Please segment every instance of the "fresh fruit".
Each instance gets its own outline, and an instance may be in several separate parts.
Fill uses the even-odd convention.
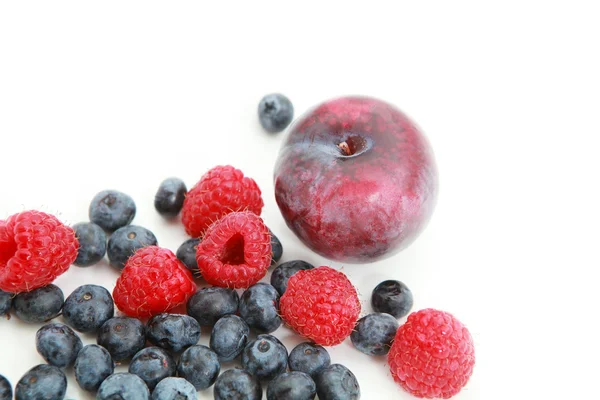
[[[265,276],[271,261],[271,247],[269,230],[259,216],[248,211],[229,213],[213,224],[208,228],[202,240],[198,246],[197,257],[199,269],[204,279],[209,283],[216,286],[236,288],[246,288],[256,283]]]
[[[272,252],[271,265],[275,265],[281,259],[283,252],[283,247],[280,241],[277,236],[273,234],[273,232],[269,230],[271,237],[271,244]]]
[[[106,288],[96,285],[88,284],[76,288],[67,298],[64,303],[62,316],[68,324],[76,330],[80,332],[95,332],[108,320],[114,316],[114,306],[112,297]]]
[[[283,295],[287,288],[288,282],[290,277],[300,270],[305,270],[312,269],[315,267],[307,262],[300,260],[293,260],[281,264],[274,269],[271,275],[270,281],[272,286],[277,290],[280,295]]]
[[[103,381],[114,372],[114,363],[110,354],[104,347],[95,344],[91,344],[83,347],[79,352],[75,361],[74,368],[75,377],[78,384],[83,390],[94,392],[97,391]]]
[[[66,272],[76,258],[79,245],[72,228],[61,223],[55,216],[37,211],[24,211],[9,217],[6,221],[0,221],[0,289],[11,293],[28,292],[52,283],[57,277]]]
[[[162,379],[175,375],[176,369],[176,363],[168,352],[161,348],[153,346],[145,348],[136,353],[130,362],[128,372],[136,375],[143,379],[151,392]]]
[[[107,248],[107,239],[105,231],[98,225],[90,222],[82,222],[74,225],[73,228],[76,237],[79,243],[79,246],[77,256],[73,264],[80,267],[86,267],[94,265],[104,258]]]
[[[293,329],[301,335],[323,346],[331,346],[339,344],[352,332],[361,311],[361,305],[355,288],[344,274],[329,267],[322,266],[314,269],[302,270],[293,275],[289,280],[287,289],[280,299],[280,312],[285,322]]]
[[[100,192],[93,198],[89,207],[89,215],[90,221],[98,225],[108,232],[113,232],[122,227],[130,224],[136,215],[136,206],[134,200],[128,195],[119,191],[113,190],[105,190]]]
[[[118,362],[128,360],[144,347],[145,343],[145,335],[143,323],[138,319],[126,317],[114,317],[104,323],[98,332],[97,339],[97,343],[108,350],[114,361]]]
[[[267,400],[313,400],[316,395],[316,387],[315,383],[311,377],[303,372],[291,371],[277,376],[268,384],[267,391]]]
[[[96,400],[112,400],[116,399],[139,400],[150,400],[150,392],[147,386],[143,380],[135,374],[127,373],[115,373],[106,378],[101,384],[97,393]]]
[[[275,198],[284,219],[289,227],[307,247],[328,259],[350,263],[368,263],[388,257],[407,247],[426,226],[435,207],[438,189],[437,171],[432,151],[426,138],[408,117],[392,105],[376,99],[364,97],[342,97],[321,104],[304,115],[294,124],[281,148],[274,172]]]
[[[353,344],[358,350],[365,354],[376,356],[389,354],[388,353],[398,328],[398,321],[391,315],[384,313],[373,313],[365,316],[358,320],[355,328],[350,336]]]
[[[182,222],[188,235],[192,237],[202,237],[209,226],[230,212],[246,210],[259,215],[264,205],[259,187],[253,179],[245,176],[241,171],[230,165],[214,167],[201,177],[200,181],[186,194],[182,211]]]
[[[360,387],[354,374],[347,368],[340,364],[333,364],[321,370],[314,378],[317,388],[317,392],[319,400],[356,400],[360,399]]]
[[[70,366],[74,363],[79,351],[83,348],[83,344],[80,338],[69,326],[58,323],[52,323],[45,325],[38,330],[36,334],[36,348],[38,352],[48,364],[63,368]]]
[[[128,261],[117,281],[113,293],[114,301],[118,308],[128,316],[137,317],[147,317],[168,311],[185,303],[196,290],[196,285],[193,280],[192,275],[170,250],[154,246],[148,246],[137,251]]]
[[[2,375],[0,375],[0,400],[12,400],[13,396],[12,387],[10,383],[7,378]]]
[[[13,298],[15,295],[11,293],[5,292],[1,290],[0,291],[0,317],[5,315],[9,317],[10,310],[12,306],[12,302]]]
[[[220,362],[231,361],[240,355],[247,343],[250,332],[249,327],[243,319],[236,315],[226,315],[219,319],[214,326],[210,338],[210,348],[218,355]]]
[[[260,282],[245,290],[240,299],[239,311],[240,315],[252,330],[258,333],[271,333],[278,329],[282,321],[278,311],[279,295],[275,288],[267,283]]]
[[[450,313],[433,309],[423,309],[409,315],[406,322],[398,329],[388,356],[388,361],[393,379],[406,391],[417,397],[424,398],[449,398],[459,393],[467,383],[472,373],[475,363],[474,344],[470,333],[466,327]]]
[[[64,295],[61,289],[55,285],[51,284],[28,292],[18,293],[13,300],[13,305],[16,317],[25,322],[32,323],[38,323],[48,321],[59,315],[64,303]]]
[[[217,354],[207,347],[202,345],[196,345],[187,349],[182,353],[177,366],[178,376],[186,379],[198,390],[202,390],[207,388],[214,384],[220,372],[220,365]]]
[[[173,352],[179,352],[193,345],[197,344],[201,334],[201,327],[195,319],[187,315],[162,313],[152,317],[147,323],[146,332],[146,337],[148,341],[154,345]]]
[[[326,349],[321,346],[308,342],[304,342],[299,344],[290,352],[288,362],[290,370],[303,372],[313,377],[321,370],[330,365],[331,360],[329,354]]]
[[[176,257],[193,273],[195,277],[200,277],[200,273],[198,268],[198,264],[196,258],[197,247],[200,242],[200,238],[191,238],[182,243],[176,252]]]
[[[261,400],[263,395],[262,387],[258,379],[244,370],[239,368],[234,368],[226,371],[219,376],[216,381],[214,387],[214,400],[231,400],[235,399],[252,400]]]
[[[137,250],[149,246],[157,246],[158,242],[154,234],[149,230],[140,226],[133,225],[129,225],[118,229],[112,234],[108,242],[107,254],[111,266],[119,270],[123,269],[130,257],[134,255]]]
[[[180,178],[171,177],[162,181],[156,193],[154,201],[154,205],[157,212],[165,217],[172,218],[176,217],[182,209],[184,200],[187,193],[187,188],[184,182]]]
[[[248,343],[242,352],[241,361],[242,367],[251,374],[260,379],[269,380],[286,371],[288,359],[287,349],[278,339],[271,335],[265,334],[259,334],[256,339]]]
[[[63,399],[65,395],[67,386],[66,376],[60,368],[50,365],[42,364],[34,367],[27,371],[19,380],[15,388],[15,400],[30,400],[53,399]]]
[[[190,297],[187,303],[187,313],[198,321],[201,326],[212,326],[222,317],[230,314],[234,314],[238,311],[239,299],[239,295],[235,290],[221,287],[208,287],[200,289]]]
[[[272,93],[263,97],[259,103],[258,110],[258,115],[260,123],[264,130],[270,133],[277,133],[286,129],[293,119],[294,109],[290,100],[284,95],[277,93]]]
[[[397,318],[401,318],[408,315],[413,306],[413,295],[409,288],[402,282],[395,280],[386,280],[377,285],[372,292],[371,300],[371,304],[374,311],[382,313],[387,313]]]
[[[182,378],[173,377],[169,377],[160,381],[152,392],[152,400],[197,400],[197,392],[194,386],[186,380]]]

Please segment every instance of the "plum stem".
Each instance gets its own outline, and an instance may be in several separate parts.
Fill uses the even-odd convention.
[[[346,141],[342,141],[344,142],[338,144],[338,147],[346,157],[347,156],[352,155],[352,153],[350,149],[350,147]]]

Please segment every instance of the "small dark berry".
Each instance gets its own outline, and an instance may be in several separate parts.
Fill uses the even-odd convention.
[[[201,328],[196,319],[186,315],[162,313],[154,316],[147,322],[146,336],[148,341],[157,346],[173,352],[179,352],[193,345],[197,344],[201,334]]]
[[[66,376],[60,368],[51,365],[43,364],[34,367],[25,373],[25,374],[18,382],[15,388],[15,400],[63,399],[66,393],[67,383]]]
[[[220,375],[215,383],[214,390],[214,400],[231,400],[235,399],[254,400],[258,400],[262,399],[263,393],[259,379],[241,368],[233,368]]]
[[[365,316],[358,320],[355,328],[351,334],[351,340],[354,346],[360,351],[368,355],[375,355],[373,356],[385,355],[388,353],[399,325],[397,320],[389,314],[385,313],[374,313]]]
[[[236,315],[226,315],[217,321],[213,328],[210,339],[210,348],[218,355],[220,362],[231,361],[240,355],[247,343],[250,332],[250,329],[243,319]]]
[[[314,378],[317,388],[317,392],[319,400],[358,400],[360,397],[360,388],[357,380],[353,373],[344,366],[340,364],[332,364],[319,372]]]
[[[269,384],[267,388],[267,400],[313,400],[316,395],[316,387],[315,383],[311,377],[303,372],[295,371],[284,373],[274,378]]]
[[[177,370],[179,376],[189,381],[198,390],[202,390],[207,388],[214,384],[220,372],[220,365],[217,354],[207,347],[202,345],[195,345],[187,349],[182,353],[178,363]]]
[[[273,335],[259,334],[256,339],[248,344],[243,351],[241,359],[242,367],[247,371],[260,379],[269,380],[286,371],[288,360],[288,355],[285,346],[277,339]]]
[[[36,336],[36,348],[39,354],[45,359],[48,364],[63,368],[70,366],[74,363],[79,351],[83,348],[83,344],[80,338],[69,326],[58,323],[51,323],[44,326],[37,331]]]
[[[413,298],[412,293],[408,287],[402,282],[395,280],[386,280],[377,285],[373,291],[371,301],[372,307],[375,312],[387,313],[397,318],[401,318],[407,315],[413,307]]]
[[[197,400],[197,392],[194,386],[188,381],[182,378],[172,377],[168,377],[159,382],[152,393],[152,400]]]
[[[272,254],[271,265],[274,265],[278,263],[281,258],[283,253],[283,248],[281,243],[277,236],[275,236],[271,230],[269,230],[270,232],[271,238]]]
[[[239,302],[239,295],[235,290],[221,287],[206,287],[198,290],[195,294],[191,296],[187,303],[187,313],[198,321],[201,326],[213,326],[221,316],[237,313]]]
[[[10,383],[7,378],[1,375],[0,376],[0,400],[12,400],[13,396],[12,387]]]
[[[154,205],[158,213],[166,217],[171,218],[176,217],[182,209],[183,204],[187,191],[186,185],[181,179],[172,177],[164,180],[160,185],[155,196]]]
[[[251,329],[259,333],[271,333],[281,326],[282,320],[278,313],[279,295],[275,288],[268,283],[259,282],[246,290],[242,295],[240,299],[239,310],[241,316]]]
[[[94,344],[83,346],[79,352],[75,361],[74,367],[75,377],[77,382],[82,389],[88,391],[96,392],[103,381],[114,372],[114,363],[110,354],[106,349],[101,346]]]
[[[330,356],[324,347],[308,342],[303,342],[296,346],[290,353],[288,362],[290,370],[303,372],[313,377],[321,370],[329,366],[331,361]]]
[[[95,332],[108,320],[114,316],[114,305],[112,297],[108,290],[101,286],[89,284],[81,286],[75,289],[66,299],[63,308],[63,317],[67,323],[76,330],[80,332]]]
[[[258,112],[259,120],[263,128],[270,133],[277,133],[286,129],[293,119],[294,113],[294,109],[290,100],[284,95],[278,93],[274,93],[264,96],[261,100],[258,107]]]
[[[97,194],[93,199],[89,208],[89,215],[90,221],[98,225],[108,232],[113,232],[118,229],[131,223],[135,216],[136,212],[136,205],[132,198],[127,194],[114,190],[105,190]]]
[[[59,315],[64,303],[64,295],[61,289],[55,285],[52,284],[36,289],[30,292],[25,292],[17,294],[13,300],[13,306],[15,311],[15,315],[24,322],[33,323],[45,322],[50,320]]]
[[[156,246],[158,243],[155,235],[147,229],[136,225],[128,225],[117,230],[112,234],[108,242],[107,254],[110,262],[110,265],[119,270],[124,268],[129,258],[139,249],[149,246]]]
[[[74,225],[73,227],[76,236],[79,242],[79,245],[77,257],[73,264],[80,267],[87,267],[95,264],[102,260],[106,253],[107,247],[107,239],[105,231],[98,225],[90,222],[83,222]]]
[[[144,347],[145,343],[145,331],[143,323],[138,319],[127,317],[114,317],[105,322],[98,331],[97,343],[108,350],[115,362],[128,360]]]
[[[195,277],[200,277],[200,273],[196,257],[197,247],[200,242],[200,238],[191,238],[182,243],[176,252],[176,257],[193,273]]]
[[[275,268],[272,273],[270,281],[272,286],[275,287],[281,297],[287,289],[288,282],[290,277],[300,270],[306,270],[315,268],[313,265],[305,261],[299,260],[295,260],[291,261],[285,262]]]
[[[152,391],[161,380],[168,377],[174,376],[176,371],[176,363],[168,352],[161,348],[153,346],[145,348],[139,351],[133,358],[130,363],[128,372],[137,375],[142,378],[150,390]]]
[[[0,291],[0,317],[6,315],[7,317],[9,313],[12,306],[12,302],[13,298],[15,295],[13,293],[5,292],[1,290]]]
[[[150,392],[147,386],[143,380],[135,374],[127,373],[115,373],[106,378],[101,384],[97,393],[96,400],[150,400]]]

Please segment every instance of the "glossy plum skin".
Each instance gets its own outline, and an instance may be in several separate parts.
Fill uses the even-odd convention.
[[[365,97],[342,97],[322,103],[298,119],[290,129],[279,153],[274,172],[275,198],[288,227],[312,250],[329,259],[349,263],[367,263],[386,258],[405,248],[417,238],[429,221],[436,204],[438,188],[437,168],[428,140],[414,123],[403,113],[392,105],[377,99]]]

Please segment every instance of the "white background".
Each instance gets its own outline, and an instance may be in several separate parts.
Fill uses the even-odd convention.
[[[125,191],[137,201],[138,213],[134,223],[153,229],[161,245],[175,250],[186,237],[181,225],[164,222],[153,209],[153,195],[161,179],[174,175],[193,185],[207,169],[219,164],[233,164],[257,181],[264,193],[264,219],[284,243],[284,260],[302,258],[314,263],[344,268],[307,251],[285,226],[273,198],[272,169],[283,136],[263,133],[257,121],[256,106],[263,94],[276,91],[288,95],[299,113],[326,99],[346,94],[374,95],[397,105],[421,126],[432,143],[439,167],[441,185],[438,206],[429,227],[411,247],[391,259],[367,266],[346,266],[344,270],[361,292],[365,312],[370,312],[369,293],[378,282],[387,278],[402,279],[415,293],[415,309],[434,307],[452,312],[468,326],[476,343],[477,363],[472,379],[457,400],[490,399],[595,398],[598,367],[598,276],[600,99],[599,14],[594,1],[410,2],[254,2],[215,2],[203,6],[196,2],[0,2],[0,218],[31,207],[55,213],[69,224],[87,219],[87,205],[96,192],[109,188]],[[347,342],[330,350],[333,361],[347,365],[358,376],[364,399],[411,399],[391,379],[385,360],[361,355]],[[26,370],[43,361],[35,351],[34,336],[39,326],[26,326],[15,318],[0,322],[0,371],[15,384]],[[67,296],[79,284],[99,283],[112,290],[117,275],[105,262],[89,269],[72,268],[57,281]],[[80,391],[70,376],[67,399],[92,399]],[[276,333],[291,347],[300,340],[283,328]],[[210,389],[198,398],[212,398]]]

